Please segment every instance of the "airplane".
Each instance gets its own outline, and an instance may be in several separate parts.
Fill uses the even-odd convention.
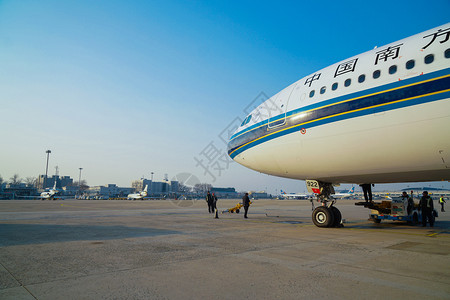
[[[127,199],[134,200],[141,200],[148,195],[147,188],[148,190],[148,185],[146,185],[143,191],[142,191],[138,193],[129,194],[127,197]]]
[[[296,199],[299,198],[307,198],[311,197],[311,194],[296,194],[292,193],[288,194],[284,191],[282,190],[280,190],[281,194],[281,197],[288,199],[288,198],[292,198]]]
[[[54,198],[59,192],[56,188],[56,179],[53,188],[48,191],[45,191],[40,194],[41,201],[42,200],[49,200],[54,199]]]
[[[346,193],[336,193],[331,196],[334,198],[347,198],[354,195],[355,191],[355,187],[350,188]]]
[[[228,145],[228,153],[231,158],[244,166],[262,173],[288,178],[305,180],[309,192],[314,192],[322,205],[314,209],[312,216],[313,223],[319,227],[341,227],[341,212],[334,205],[334,186],[342,183],[363,184],[434,181],[450,180],[450,22],[443,25],[389,44],[343,60],[300,79],[254,108],[230,138]]]

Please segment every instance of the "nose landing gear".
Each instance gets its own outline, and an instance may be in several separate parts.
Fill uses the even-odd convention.
[[[342,216],[339,210],[334,206],[335,200],[329,197],[332,194],[334,194],[334,189],[331,183],[327,183],[316,181],[311,180],[307,180],[308,191],[310,187],[317,187],[310,189],[317,194],[317,199],[322,205],[314,209],[312,215],[312,220],[315,225],[319,227],[343,227],[342,220]],[[319,193],[316,192],[319,191]]]

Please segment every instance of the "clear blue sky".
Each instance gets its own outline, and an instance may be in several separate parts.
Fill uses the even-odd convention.
[[[303,182],[272,177],[249,170],[235,163],[222,167],[221,174],[211,166],[215,181],[196,164],[194,158],[203,158],[202,152],[216,148],[224,154],[227,149],[218,136],[237,117],[244,117],[244,107],[262,92],[270,96],[309,73],[343,59],[445,23],[449,21],[450,1],[277,1],[271,2],[257,1],[16,1],[2,0],[0,6],[0,175],[7,180],[16,172],[23,178],[45,173],[46,150],[51,149],[49,173],[53,175],[57,164],[61,174],[78,178],[78,167],[84,167],[82,176],[90,186],[113,183],[128,187],[133,180],[155,173],[154,178],[159,181],[166,172],[171,178],[182,172],[194,173],[202,182],[209,182],[216,186],[233,186],[240,190],[267,190],[272,193],[281,188],[291,192],[304,190]]]

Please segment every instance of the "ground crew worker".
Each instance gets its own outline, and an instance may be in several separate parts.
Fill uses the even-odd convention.
[[[216,205],[218,200],[217,196],[213,193],[212,194],[212,207],[215,211],[216,207]]]
[[[407,214],[410,215],[411,215],[412,211],[414,207],[414,202],[412,198],[413,197],[408,196],[407,192],[405,190],[402,194],[402,199],[404,202],[407,201]]]
[[[214,213],[213,204],[213,200],[212,196],[208,190],[206,197],[206,201],[208,205],[208,212],[210,213]]]
[[[215,218],[218,218],[217,203],[218,199],[217,197],[213,192],[212,197],[212,205],[213,211],[215,214]]]
[[[363,190],[364,196],[366,203],[370,201],[371,203],[372,199],[372,189],[370,188],[374,185],[368,184],[363,184],[359,185],[361,186]]]
[[[243,204],[245,212],[244,214],[244,218],[249,218],[247,217],[248,209],[250,204],[250,200],[248,194],[249,193],[245,193],[245,194],[242,199],[243,200]]]
[[[430,225],[432,228],[434,225],[434,218],[432,214],[433,212],[434,207],[432,198],[429,196],[427,191],[424,191],[419,203],[419,208],[422,212],[422,221],[423,227],[426,227],[427,218]]]
[[[445,202],[444,198],[442,194],[439,200],[440,205],[441,203],[441,212],[445,212],[444,207],[444,203],[446,203],[446,200]]]

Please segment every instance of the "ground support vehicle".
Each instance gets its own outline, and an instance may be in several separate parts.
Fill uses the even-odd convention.
[[[379,202],[358,202],[354,204],[356,205],[363,206],[370,209],[369,219],[376,223],[379,223],[383,220],[397,221],[401,221],[406,222],[411,225],[415,225],[422,222],[422,213],[418,208],[418,204],[414,203],[415,202],[408,203],[408,200],[398,197],[391,200],[386,200]],[[436,210],[433,210],[432,216],[435,218],[439,216]]]
[[[235,207],[222,211],[222,213],[228,213],[226,212],[233,213],[239,213],[241,208],[243,207],[243,204],[242,203],[238,203]],[[252,204],[251,200],[250,203],[251,204]]]

